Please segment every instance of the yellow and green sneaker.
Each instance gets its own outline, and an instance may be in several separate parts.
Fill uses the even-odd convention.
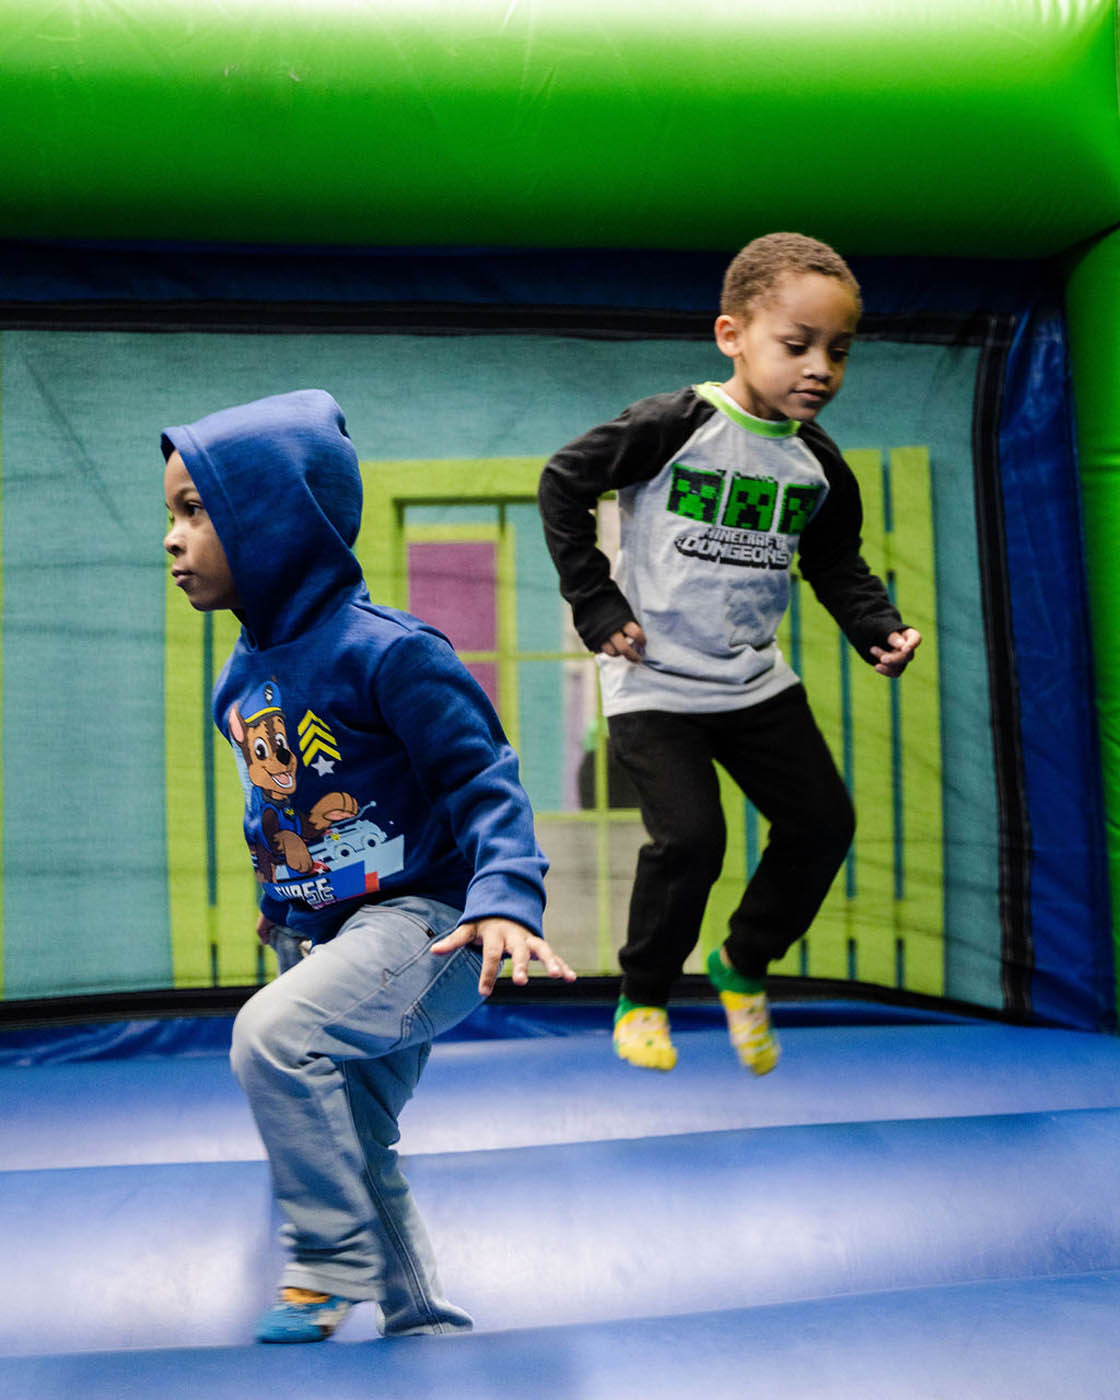
[[[775,1068],[780,1057],[780,1046],[773,1033],[767,997],[761,983],[753,982],[725,965],[717,948],[708,956],[707,967],[709,978],[715,987],[726,1015],[731,1042],[741,1063],[757,1075],[767,1074]]]
[[[615,1014],[613,1041],[615,1052],[622,1059],[638,1067],[667,1071],[675,1066],[678,1053],[670,1038],[668,1015],[665,1007],[636,1004],[621,996]]]

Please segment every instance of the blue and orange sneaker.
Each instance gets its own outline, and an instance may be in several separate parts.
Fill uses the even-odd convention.
[[[352,1306],[351,1300],[336,1296],[293,1287],[282,1287],[276,1302],[262,1315],[257,1325],[256,1341],[268,1343],[302,1343],[322,1341],[329,1337],[345,1319]]]

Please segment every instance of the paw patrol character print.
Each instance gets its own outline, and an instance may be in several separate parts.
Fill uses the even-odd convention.
[[[301,813],[293,804],[298,782],[298,759],[288,740],[288,729],[278,685],[271,680],[256,689],[246,700],[243,713],[235,704],[228,713],[229,734],[244,759],[249,784],[245,823],[246,838],[252,850],[259,880],[264,883],[293,874],[306,875],[323,868],[312,854],[307,841],[314,843],[336,823],[354,819],[360,806],[348,793],[332,792],[319,799],[309,812]]]

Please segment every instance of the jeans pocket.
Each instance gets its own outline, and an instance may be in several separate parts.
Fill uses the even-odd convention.
[[[438,901],[418,896],[402,896],[367,908],[397,914],[414,922],[423,929],[427,938],[441,938],[452,932],[462,920],[462,911]]]

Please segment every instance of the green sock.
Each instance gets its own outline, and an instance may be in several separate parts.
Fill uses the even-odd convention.
[[[651,1004],[634,1002],[624,995],[620,995],[614,1014],[614,1024],[616,1025],[622,1017],[632,1010],[650,1008]],[[651,1009],[665,1009],[663,1006]]]
[[[748,995],[756,994],[765,991],[765,983],[763,979],[746,978],[734,969],[725,965],[717,948],[711,952],[707,960],[707,972],[710,980],[718,991],[725,991]]]

